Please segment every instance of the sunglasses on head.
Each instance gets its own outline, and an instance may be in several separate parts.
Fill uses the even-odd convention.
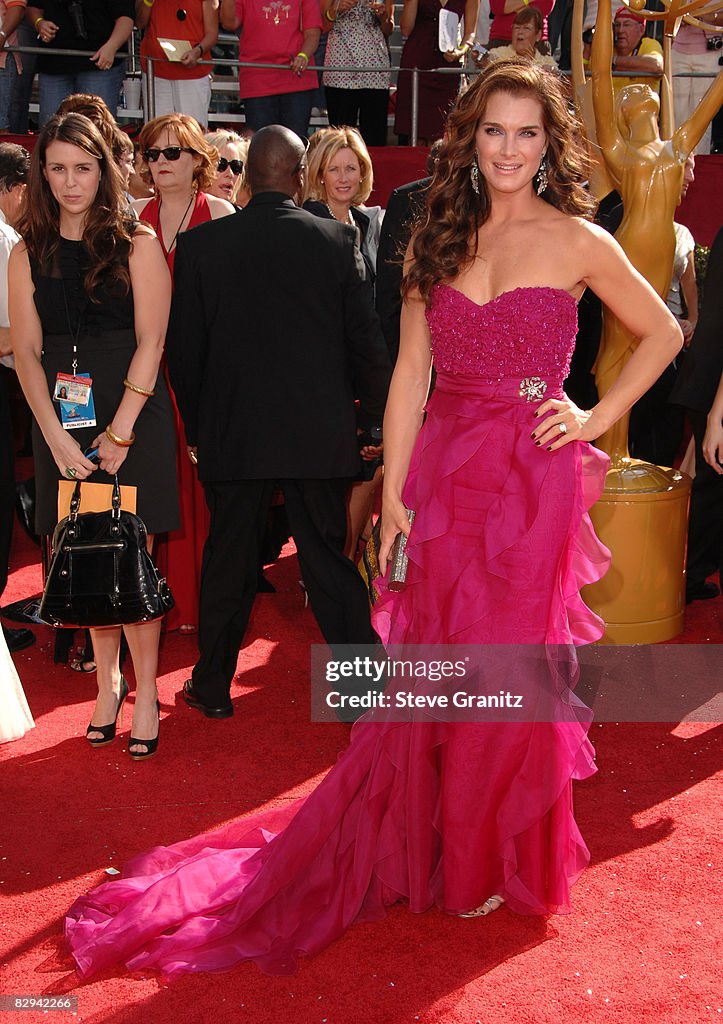
[[[152,163],[157,161],[162,154],[167,161],[176,161],[180,159],[182,153],[194,154],[194,150],[187,147],[169,146],[161,149],[153,147],[146,149],[143,153],[144,160],[148,163]]]
[[[242,160],[236,159],[229,160],[223,157],[218,159],[217,170],[220,173],[224,173],[229,167],[235,176],[241,175],[244,169],[244,164]]]

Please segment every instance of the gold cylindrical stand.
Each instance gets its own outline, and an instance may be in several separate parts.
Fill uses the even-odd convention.
[[[582,598],[606,623],[605,633],[600,642],[610,644],[638,644],[659,642],[673,638],[682,631],[685,607],[685,564],[688,516],[691,480],[686,474],[626,457],[608,471],[604,493],[590,513],[597,535],[612,552],[611,568],[603,579],[583,589]]]

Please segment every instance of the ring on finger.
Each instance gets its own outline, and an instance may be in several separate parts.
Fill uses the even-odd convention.
[[[566,434],[568,430],[568,429],[567,425],[563,422],[558,425],[559,432],[562,434]]]
[[[65,472],[66,477],[73,479],[76,477],[77,471],[74,467],[66,467]]]

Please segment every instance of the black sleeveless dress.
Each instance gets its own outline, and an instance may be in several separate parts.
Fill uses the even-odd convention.
[[[34,299],[43,329],[42,363],[52,396],[58,372],[72,373],[73,337],[77,333],[78,372],[91,374],[97,424],[69,432],[84,451],[112,420],[124,393],[123,382],[137,347],[134,326],[134,304],[131,290],[125,295],[112,279],[102,285],[95,302],[89,300],[82,285],[89,260],[82,241],[62,239],[49,271],[30,258],[31,273],[35,287]],[[137,486],[137,512],[152,535],[176,529],[180,524],[178,506],[175,429],[170,398],[163,374],[159,372],[153,397],[149,398],[134,425],[135,441],[119,471],[120,484]],[[36,482],[36,528],[39,534],[51,534],[57,522],[58,481],[63,478],[36,423],[32,424]],[[114,479],[99,468],[89,477],[90,482],[109,483]]]

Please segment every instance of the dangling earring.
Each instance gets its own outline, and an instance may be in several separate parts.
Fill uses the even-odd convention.
[[[480,195],[479,174],[479,169],[476,151],[470,170],[470,175],[471,185],[474,191],[478,195]]]
[[[538,183],[536,191],[539,197],[548,187],[548,180],[546,156],[543,155],[539,169],[537,173]]]

